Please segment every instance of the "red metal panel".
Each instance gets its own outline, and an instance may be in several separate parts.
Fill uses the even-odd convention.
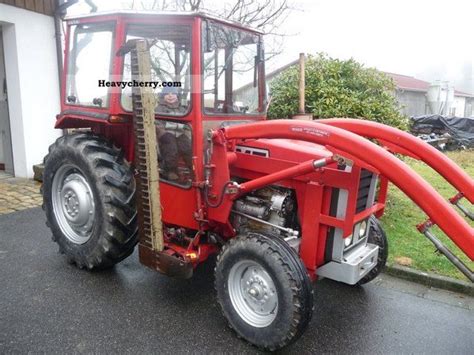
[[[389,180],[384,176],[380,176],[380,180],[379,193],[377,200],[377,202],[383,205],[383,207],[375,214],[377,218],[379,218],[383,215],[387,197]]]
[[[458,246],[470,259],[474,261],[474,231],[464,219],[456,213],[449,203],[442,198],[437,191],[408,166],[384,149],[366,139],[343,129],[320,123],[307,121],[275,120],[225,128],[215,134],[217,140],[222,133],[228,139],[269,138],[279,138],[298,139],[331,146],[349,153],[373,166],[377,169],[411,198]],[[467,185],[467,192],[473,194],[472,185]],[[419,150],[426,149],[422,145]]]
[[[317,264],[318,246],[318,239],[320,226],[319,219],[321,214],[323,195],[323,187],[311,181],[310,183],[306,184],[306,188],[302,191],[300,188],[297,192],[298,205],[302,211],[300,214],[301,221],[305,221],[302,224],[302,233],[300,249],[300,256],[306,267],[312,279],[315,279],[315,273]],[[304,199],[301,198],[301,194],[304,194]]]
[[[319,232],[317,249],[316,264],[318,266],[324,264],[325,258],[326,243],[328,231],[328,226],[320,223]],[[323,192],[323,197],[321,210],[321,214],[320,218],[325,215],[327,215],[330,213],[331,201],[332,189],[328,187],[324,187]]]
[[[196,202],[194,189],[185,189],[162,182],[160,182],[160,197],[162,208],[162,216],[163,222],[188,228],[195,229],[199,229],[199,226],[197,222],[194,218],[194,213],[196,210]]]
[[[124,56],[116,56],[116,54],[125,42],[125,26],[123,20],[123,18],[119,17],[116,23],[114,38],[112,57],[112,80],[121,80],[122,76],[122,72],[123,66]],[[121,98],[122,90],[118,88],[109,88],[109,98],[110,114],[118,114],[122,112],[121,103]],[[111,80],[109,77],[108,80]]]

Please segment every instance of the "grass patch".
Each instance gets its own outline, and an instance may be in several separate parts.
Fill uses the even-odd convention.
[[[412,262],[409,266],[413,268],[459,279],[466,281],[466,277],[453,266],[445,256],[434,252],[435,248],[429,240],[416,230],[416,225],[426,220],[427,216],[403,193],[395,185],[390,184],[389,191],[385,213],[381,220],[389,240],[389,253],[388,264],[391,265],[402,262]],[[437,173],[422,162],[409,158],[403,160],[436,189],[446,199],[453,196],[457,191]],[[474,176],[474,150],[464,151],[448,152],[447,156],[464,169],[470,176]],[[465,263],[473,270],[474,265],[437,226],[431,229],[439,239]],[[471,208],[470,203],[463,198],[462,203]],[[469,221],[473,227],[473,222]]]

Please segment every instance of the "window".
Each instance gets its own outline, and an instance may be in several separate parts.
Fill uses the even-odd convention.
[[[108,87],[99,85],[100,80],[109,80],[111,68],[111,60],[113,37],[113,24],[103,24],[95,25],[78,25],[73,28],[71,32],[72,33],[69,51],[69,59],[66,83],[66,103],[73,105],[80,105],[100,107],[108,107]]]
[[[183,116],[189,111],[190,107],[191,79],[191,30],[189,25],[178,25],[162,24],[160,25],[130,25],[127,30],[127,41],[133,39],[140,38],[144,38],[153,43],[150,48],[150,52],[152,71],[152,81],[157,82],[157,86],[154,89],[157,101],[156,114],[175,116]],[[126,87],[122,92],[121,102],[124,109],[128,111],[132,111],[132,87]],[[137,78],[131,78],[130,53],[124,57],[123,81],[130,81]],[[164,87],[163,82],[167,85],[172,85]]]
[[[259,108],[258,71],[263,65],[263,49],[258,35],[245,31],[218,24],[204,22],[202,33],[203,42],[202,46],[204,105],[205,113],[244,114],[253,114],[260,113]]]
[[[190,125],[176,122],[161,120],[155,120],[158,145],[158,154],[160,174],[160,179],[170,183],[186,187],[190,187],[194,176],[193,172],[192,155],[192,131]]]

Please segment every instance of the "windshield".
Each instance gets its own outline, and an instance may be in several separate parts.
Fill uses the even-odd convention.
[[[202,31],[203,65],[203,80],[204,112],[214,114],[256,114],[264,112],[259,97],[259,77],[258,69],[263,67],[263,52],[260,37],[256,34],[211,22],[204,22]]]

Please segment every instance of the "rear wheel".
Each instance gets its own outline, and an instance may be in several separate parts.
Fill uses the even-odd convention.
[[[369,232],[367,242],[379,246],[378,258],[376,266],[365,276],[356,284],[361,285],[369,282],[376,278],[384,269],[385,267],[388,255],[388,242],[387,237],[379,221],[375,216],[371,216],[369,220]]]
[[[306,328],[312,316],[313,304],[313,290],[305,267],[298,256],[283,240],[254,233],[249,233],[237,237],[229,241],[223,248],[218,257],[215,272],[215,284],[218,300],[231,328],[235,330],[237,334],[256,346],[265,350],[274,350],[284,347],[299,338]]]
[[[134,199],[135,183],[130,165],[126,162],[119,150],[101,138],[90,134],[74,134],[61,137],[50,147],[49,153],[45,158],[45,166],[42,189],[43,197],[43,205],[47,218],[47,223],[53,234],[53,239],[59,246],[60,252],[64,253],[70,261],[82,268],[93,269],[110,267],[131,254],[137,242],[137,233],[136,212]]]

